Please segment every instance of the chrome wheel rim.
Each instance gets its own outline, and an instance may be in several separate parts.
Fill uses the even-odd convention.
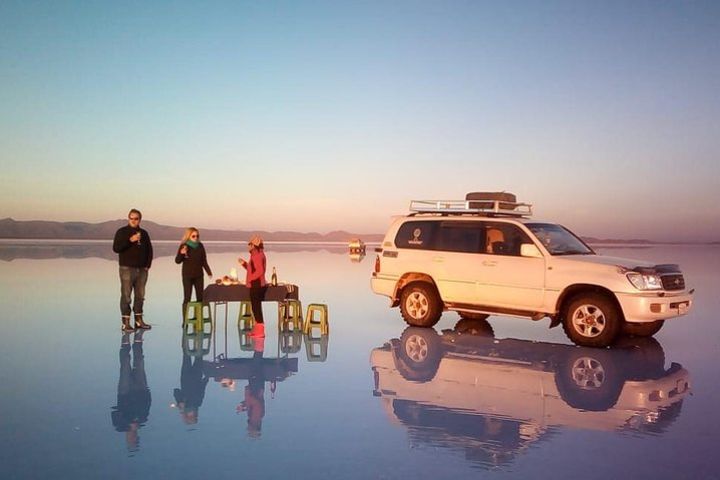
[[[405,350],[407,357],[413,361],[418,363],[423,361],[427,358],[428,354],[428,345],[425,339],[418,335],[411,335],[405,343]]]
[[[413,319],[421,319],[428,314],[429,306],[428,298],[421,292],[414,291],[407,297],[405,304],[406,310]]]
[[[573,327],[576,332],[584,337],[591,338],[599,336],[605,329],[607,322],[606,316],[602,310],[595,305],[589,304],[585,304],[576,308],[572,314],[571,318]]]
[[[606,377],[605,371],[601,363],[596,359],[588,357],[581,357],[574,362],[572,368],[572,377],[575,384],[582,389],[589,390],[600,388],[604,382]]]

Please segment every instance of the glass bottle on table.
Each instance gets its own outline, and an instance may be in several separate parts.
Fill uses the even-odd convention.
[[[271,279],[271,285],[273,286],[277,286],[278,282],[277,279],[276,269],[277,268],[273,267]]]

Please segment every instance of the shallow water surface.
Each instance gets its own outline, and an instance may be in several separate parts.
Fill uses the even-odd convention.
[[[339,248],[268,247],[268,265],[277,269],[279,280],[298,284],[303,307],[313,302],[329,306],[329,336],[277,332],[277,304],[264,303],[268,335],[262,348],[248,341],[237,328],[238,304],[230,304],[226,320],[222,306],[217,309],[215,330],[209,335],[182,335],[180,270],[171,257],[174,248],[159,249],[148,282],[145,315],[153,330],[124,337],[120,332],[118,272],[109,244],[0,244],[0,287],[3,315],[1,382],[0,478],[14,478],[210,478],[440,478],[491,475],[513,478],[720,478],[720,460],[715,452],[720,435],[718,365],[720,361],[720,248],[711,247],[598,248],[603,254],[681,264],[689,284],[697,289],[694,309],[687,316],[667,322],[654,339],[622,341],[612,349],[583,349],[572,346],[560,328],[548,329],[549,322],[491,316],[490,322],[458,322],[458,315],[446,312],[434,330],[407,329],[398,312],[368,288],[374,255],[358,262]],[[234,246],[208,244],[209,262],[217,277],[235,267]]]

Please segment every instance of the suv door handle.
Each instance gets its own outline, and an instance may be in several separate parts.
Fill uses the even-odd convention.
[[[497,261],[486,260],[482,262],[483,267],[484,266],[495,266],[497,265]]]
[[[433,262],[438,263],[442,263],[444,262],[444,258],[442,257],[433,257]]]

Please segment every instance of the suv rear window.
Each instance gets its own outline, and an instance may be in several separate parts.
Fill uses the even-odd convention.
[[[403,224],[399,229],[395,239],[395,245],[399,248],[445,251],[467,253],[480,253],[484,244],[484,230],[479,222],[466,223],[458,222],[423,221],[411,221]]]
[[[410,221],[403,224],[399,229],[395,239],[395,245],[399,248],[415,249],[430,250],[434,250],[436,232],[438,231],[439,222],[431,221]]]

